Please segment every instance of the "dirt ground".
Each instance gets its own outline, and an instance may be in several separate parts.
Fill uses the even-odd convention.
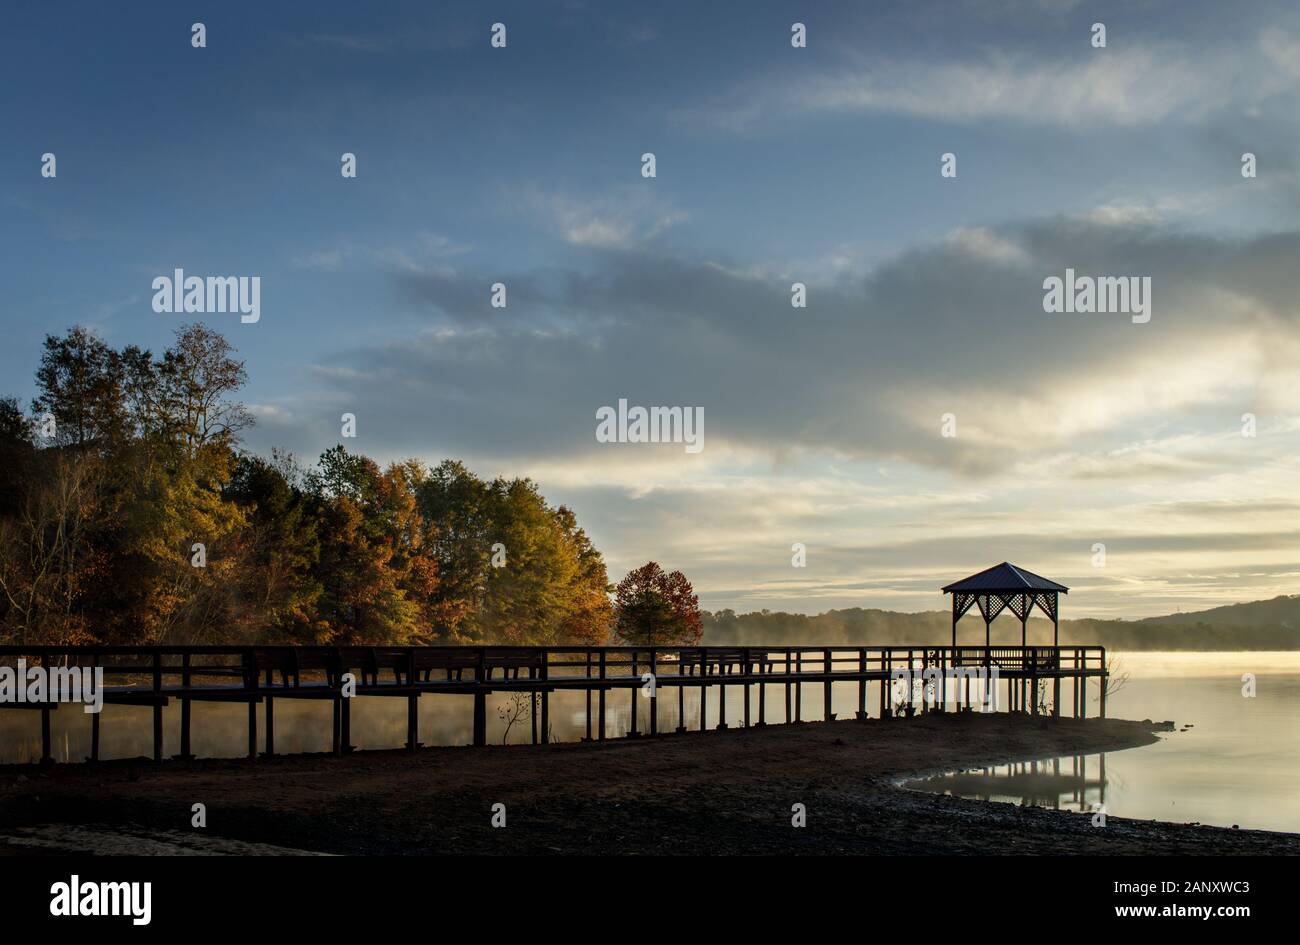
[[[343,854],[959,854],[968,853],[1197,854],[1300,854],[1300,835],[1107,818],[1105,827],[1093,827],[1091,815],[960,799],[903,790],[894,781],[910,774],[1058,755],[1141,747],[1156,740],[1151,723],[948,714],[887,721],[813,723],[580,744],[360,752],[341,758],[313,755],[266,759],[152,763],[0,767],[0,845],[8,852],[166,852],[165,837],[202,836],[213,852],[313,852]],[[192,804],[205,804],[208,824],[202,832],[190,826]],[[806,805],[806,827],[791,826],[793,804]],[[505,804],[506,827],[491,826],[493,804]],[[120,841],[111,847],[91,838],[108,834]]]

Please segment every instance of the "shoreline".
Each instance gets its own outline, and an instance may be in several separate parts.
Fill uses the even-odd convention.
[[[965,768],[1137,748],[1156,742],[1161,723],[1006,715],[948,714],[889,720],[815,722],[582,743],[358,752],[344,757],[308,755],[154,763],[130,760],[42,767],[16,764],[0,768],[0,853],[132,851],[103,845],[102,835],[136,837],[150,853],[149,838],[171,838],[190,847],[214,846],[265,852],[357,854],[553,854],[557,853],[726,854],[1300,854],[1300,835],[1108,817],[1106,827],[1093,827],[1091,815],[905,789],[900,783]],[[207,829],[191,828],[192,804],[206,804]],[[807,826],[791,827],[792,804],[806,806]],[[507,826],[492,828],[492,806],[506,805]]]

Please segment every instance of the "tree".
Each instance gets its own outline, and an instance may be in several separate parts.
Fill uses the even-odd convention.
[[[417,488],[420,509],[429,526],[440,577],[436,608],[446,639],[458,642],[489,640],[526,644],[603,642],[608,636],[611,616],[607,576],[602,558],[567,508],[551,508],[533,481],[526,479],[482,481],[459,462],[446,461],[430,472]]]
[[[243,404],[231,398],[246,382],[244,363],[233,358],[233,348],[223,336],[201,324],[183,326],[176,331],[176,339],[157,366],[156,404],[163,414],[175,442],[192,458],[211,445],[229,448],[237,442],[239,432],[254,423]]]
[[[33,436],[32,420],[14,399],[0,399],[0,639],[37,642],[160,643],[330,642],[399,643],[498,641],[528,644],[605,642],[613,619],[605,564],[570,509],[552,507],[530,479],[483,480],[454,460],[429,469],[414,459],[381,467],[370,458],[334,446],[308,473],[277,451],[267,460],[241,452],[240,435],[254,420],[237,398],[246,370],[225,337],[201,325],[187,325],[160,357],[133,345],[117,352],[84,327],[46,338],[32,411],[55,419],[56,436]]]
[[[94,561],[84,541],[84,533],[96,516],[96,498],[93,483],[98,459],[78,451],[58,452],[51,461],[31,471],[24,483],[20,506],[14,515],[0,518],[0,611],[5,629],[4,637],[25,643],[70,644],[92,642],[84,615],[80,612],[81,595]]]
[[[33,402],[33,412],[38,418],[47,413],[53,417],[56,427],[56,442],[81,447],[119,438],[124,432],[126,422],[124,368],[121,356],[85,327],[75,326],[62,337],[46,335],[42,358],[36,373],[36,383],[40,392]]]
[[[241,560],[239,622],[247,626],[248,635],[276,642],[315,642],[312,627],[316,603],[324,590],[315,572],[320,559],[318,528],[307,497],[298,484],[297,468],[291,457],[274,452],[270,462],[254,456],[240,457],[224,495],[248,510],[248,525],[238,539]]]
[[[629,644],[694,646],[699,644],[702,634],[702,621],[698,599],[685,575],[678,571],[667,573],[656,563],[652,561],[628,574],[616,587],[614,604],[615,634],[621,641]]]

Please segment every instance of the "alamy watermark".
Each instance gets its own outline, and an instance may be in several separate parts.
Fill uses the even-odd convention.
[[[627,399],[620,398],[617,407],[603,406],[596,411],[596,440],[601,443],[685,443],[685,452],[695,454],[703,450],[703,408],[657,406],[648,408],[637,406],[628,407]]]
[[[50,914],[57,917],[77,917],[130,916],[133,925],[140,926],[151,924],[151,882],[83,882],[77,874],[72,874],[68,882],[57,882],[51,885]]]
[[[154,279],[151,286],[155,291],[152,301],[153,311],[159,313],[213,313],[240,312],[241,323],[252,324],[260,320],[260,276],[185,276],[183,269],[177,268],[171,276],[159,276]]]
[[[0,703],[21,704],[34,704],[57,702],[84,703],[84,713],[98,714],[103,708],[103,667],[27,666],[25,659],[19,658],[16,667],[6,665],[0,666]]]
[[[923,669],[895,668],[890,673],[892,701],[896,704],[904,702],[911,704],[919,703],[927,706],[968,704],[981,712],[994,712],[998,710],[998,683],[1000,675],[998,666],[940,667],[931,666]],[[964,688],[963,681],[969,681]]]
[[[1151,276],[1145,276],[1077,276],[1074,269],[1066,268],[1064,278],[1052,276],[1044,280],[1043,311],[1050,313],[1130,313],[1133,324],[1145,324],[1151,320]]]

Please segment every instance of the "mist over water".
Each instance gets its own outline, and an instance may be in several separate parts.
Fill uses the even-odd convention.
[[[1130,672],[1130,681],[1107,699],[1111,717],[1176,722],[1176,729],[1155,745],[1105,754],[1102,785],[1102,757],[1047,759],[1035,765],[981,769],[953,779],[925,781],[926,788],[964,795],[1088,811],[1103,800],[1109,816],[1300,832],[1300,795],[1294,789],[1295,760],[1300,754],[1300,652],[1120,653],[1118,670]],[[281,698],[275,701],[275,749],[277,754],[329,751],[331,738],[330,702]],[[192,749],[200,757],[242,757],[247,751],[247,709],[243,704],[193,703]],[[352,703],[351,742],[361,749],[401,749],[406,739],[406,700],[363,696]],[[152,756],[152,710],[110,704],[101,715],[101,758],[108,759]],[[419,699],[420,741],[427,745],[467,745],[472,738],[471,696],[433,695]],[[38,711],[0,710],[0,763],[34,762],[40,758],[40,720]],[[90,750],[90,718],[77,707],[64,707],[52,714],[54,756],[60,762],[84,761]],[[587,735],[585,693],[559,691],[551,695],[549,716],[552,740],[575,741]],[[514,707],[508,693],[496,693],[488,698],[488,744],[524,744],[532,740],[532,720],[525,714],[508,725]],[[617,690],[606,695],[606,737],[625,736],[635,700],[639,731],[649,731],[649,706],[638,690]],[[659,731],[670,732],[680,724],[676,687],[660,687]],[[840,718],[851,718],[857,703],[857,684],[846,682],[835,685],[832,708]],[[164,708],[164,755],[179,751],[179,702]],[[807,684],[803,690],[802,719],[814,721],[822,717],[822,686]],[[785,687],[770,683],[765,699],[769,723],[785,719]],[[734,727],[742,723],[744,707],[741,687],[727,687],[727,722]],[[684,695],[686,727],[699,727],[699,692],[691,686]],[[706,724],[713,729],[719,723],[718,686],[709,687]],[[1242,697],[1244,673],[1256,674],[1256,697]],[[870,716],[878,715],[878,697],[873,683],[866,700]],[[1089,687],[1088,714],[1098,714],[1097,686]],[[258,707],[259,748],[265,748],[264,714]],[[757,722],[759,698],[754,686],[750,718]],[[1069,682],[1063,685],[1063,713],[1070,705]],[[592,693],[593,735],[598,697]]]
[[[1300,832],[1300,794],[1295,790],[1296,760],[1300,755],[1300,652],[1156,652],[1119,654],[1120,670],[1132,674],[1126,686],[1108,697],[1107,712],[1111,717],[1176,722],[1176,731],[1162,735],[1158,744],[1120,751],[968,771],[914,783],[909,786],[973,797],[1088,812],[1103,802],[1108,816]],[[1256,676],[1255,697],[1244,698],[1242,676],[1249,672]],[[1088,713],[1097,712],[1094,686]]]

